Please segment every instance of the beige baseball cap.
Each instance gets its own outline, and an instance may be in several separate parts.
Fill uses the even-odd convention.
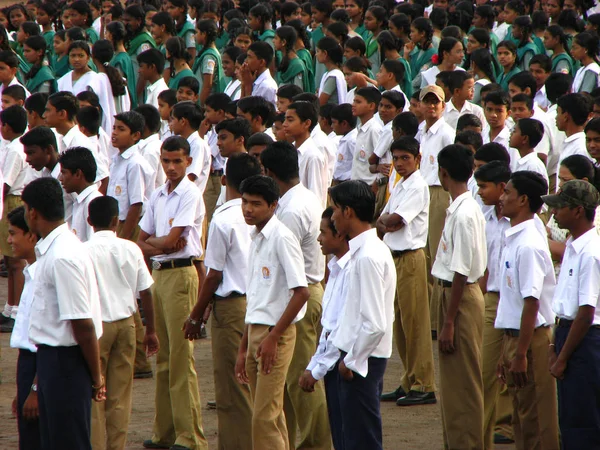
[[[419,98],[421,102],[427,94],[434,94],[441,102],[445,102],[445,95],[444,90],[440,87],[436,85],[428,85],[420,91]]]

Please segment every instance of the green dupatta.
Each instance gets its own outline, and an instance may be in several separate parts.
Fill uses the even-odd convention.
[[[224,92],[226,85],[226,81],[222,66],[221,56],[217,49],[212,47],[210,47],[203,50],[201,54],[196,59],[193,66],[192,71],[195,75],[203,80],[203,74],[197,72],[201,71],[203,61],[208,56],[214,57],[216,61],[216,66],[213,75],[213,82],[211,90],[212,93],[220,93]]]
[[[115,54],[110,62],[111,65],[120,70],[127,82],[127,87],[131,101],[132,109],[137,107],[138,103],[136,88],[137,79],[131,59],[131,57],[125,52],[120,52]]]
[[[48,65],[43,65],[38,71],[35,76],[30,79],[28,79],[25,85],[26,89],[32,94],[38,92],[43,83],[51,81],[51,94],[57,92],[57,84],[56,79],[54,74]]]
[[[279,86],[280,85],[294,84],[294,79],[298,74],[302,74],[303,88],[304,92],[312,92],[308,90],[310,89],[308,71],[304,63],[300,58],[296,57],[297,58],[290,59],[288,66],[285,72],[278,71],[276,75],[276,80]]]
[[[312,93],[316,93],[315,77],[313,67],[313,60],[311,55],[309,51],[305,48],[304,48],[297,51],[298,58],[302,60],[306,68],[307,72],[307,79],[306,83],[308,87],[307,92]]]

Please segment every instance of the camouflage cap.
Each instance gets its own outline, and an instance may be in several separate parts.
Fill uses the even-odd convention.
[[[555,195],[546,195],[541,197],[544,202],[551,208],[560,208],[568,206],[576,207],[577,206],[581,206],[587,209],[592,209],[597,207],[600,203],[600,194],[596,188],[590,183],[584,180],[572,180],[565,183]]]

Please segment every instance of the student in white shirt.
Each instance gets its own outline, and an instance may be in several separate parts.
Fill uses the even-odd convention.
[[[557,99],[569,93],[572,82],[572,78],[569,74],[561,73],[553,73],[548,78],[545,85],[548,98],[551,103],[546,113],[547,122],[552,137],[551,148],[546,164],[550,181],[549,193],[556,193],[557,173],[559,166],[560,151],[562,150],[564,140],[566,136],[564,132],[558,130],[556,119],[557,113]]]
[[[286,386],[288,397],[295,413],[295,418],[286,417],[289,432],[292,436],[297,426],[303,439],[299,447],[314,448],[325,448],[330,439],[327,427],[323,425],[327,420],[327,409],[323,385],[317,386],[314,393],[308,394],[300,389],[298,379],[304,373],[318,343],[318,334],[322,308],[323,288],[321,284],[325,274],[325,259],[319,249],[318,242],[319,227],[322,208],[315,194],[301,184],[298,172],[299,156],[292,144],[285,142],[279,142],[271,145],[261,153],[261,162],[267,175],[274,179],[281,195],[276,212],[277,219],[286,226],[299,241],[303,255],[306,279],[310,296],[307,301],[305,317],[296,323],[296,344],[286,380]],[[292,103],[286,114],[290,113],[296,104]]]
[[[77,123],[77,127],[81,133],[85,135],[91,143],[91,147],[87,147],[92,153],[97,162],[97,166],[99,170],[97,177],[107,178],[110,162],[114,154],[109,154],[114,148],[109,144],[110,139],[104,130],[100,127],[101,119],[101,114],[100,109],[92,106],[85,106],[80,108],[76,115]],[[101,182],[97,184],[103,187],[103,193],[105,193],[108,179],[103,186]]]
[[[159,135],[161,121],[159,112],[154,106],[147,104],[138,106],[135,111],[141,114],[144,118],[144,127],[141,138],[138,144],[139,151],[149,164],[156,176],[154,188],[161,186],[166,182],[166,176],[160,162],[160,155],[162,142]]]
[[[451,99],[446,104],[443,118],[451,127],[456,128],[459,117],[468,114],[473,114],[484,123],[485,121],[485,116],[482,108],[472,102],[474,94],[474,89],[475,81],[472,75],[465,71],[452,71],[448,77],[448,87],[452,95]]]
[[[25,90],[26,96],[27,98],[30,94],[18,80],[16,76],[19,68],[19,60],[16,54],[11,50],[6,50],[4,51],[0,51],[0,73],[2,74],[0,78],[0,96],[5,88],[12,85],[21,85]]]
[[[504,146],[510,154],[510,166],[513,171],[516,166],[516,162],[519,156],[517,151],[509,147],[510,133],[510,128],[508,122],[511,103],[511,99],[508,93],[504,91],[489,92],[485,97],[484,108],[484,112],[488,126],[483,128],[483,144],[492,143],[497,143]]]
[[[235,46],[231,46],[224,49],[221,54],[222,58],[222,64],[224,75],[230,79],[223,92],[230,97],[232,101],[240,100],[241,90],[241,81],[237,77],[235,69],[237,58],[243,53],[241,49]]]
[[[344,441],[340,415],[334,413],[339,407],[339,390],[340,382],[337,362],[340,356],[340,350],[333,345],[333,331],[337,328],[340,315],[344,308],[348,287],[349,261],[350,257],[347,237],[337,232],[332,220],[333,209],[329,207],[322,213],[318,239],[323,255],[333,255],[328,263],[329,275],[323,298],[323,313],[321,319],[322,330],[317,348],[299,381],[300,387],[307,392],[314,392],[318,380],[323,380],[325,388],[334,448],[344,448]]]
[[[197,386],[197,374],[194,366],[193,343],[186,340],[182,331],[182,325],[188,317],[198,297],[199,275],[193,261],[202,255],[201,234],[205,211],[201,193],[186,175],[186,169],[191,163],[190,146],[186,139],[175,135],[162,143],[161,160],[168,182],[154,191],[148,201],[146,210],[139,225],[141,229],[138,244],[146,257],[151,259],[154,282],[152,292],[155,308],[155,327],[160,346],[156,363],[156,387],[154,429],[152,438],[143,442],[145,448],[178,446],[190,448],[207,448],[207,443],[202,429],[199,390],[189,386]]]
[[[252,96],[259,96],[270,102],[275,106],[276,104],[276,93],[278,88],[277,84],[271,75],[269,69],[273,60],[274,54],[273,46],[263,41],[258,41],[253,43],[249,46],[246,59],[241,69],[241,98]]]
[[[547,171],[545,166],[535,149],[541,140],[544,134],[544,128],[541,122],[535,119],[529,119],[525,118],[517,121],[511,134],[509,144],[511,148],[515,148],[519,153],[520,157],[517,161],[515,171],[532,171],[540,174],[545,179],[548,184],[549,181]]]
[[[396,400],[397,405],[404,406],[431,404],[436,402],[435,392],[434,369],[430,330],[430,317],[427,280],[428,274],[425,250],[428,231],[429,199],[429,187],[418,169],[420,161],[419,143],[416,139],[406,136],[393,141],[390,149],[396,172],[402,177],[395,187],[377,222],[377,231],[390,250],[394,259],[397,278],[395,293],[396,304],[394,332],[398,350],[405,369],[400,385],[396,390],[394,396],[385,396],[381,400]]]
[[[352,167],[358,131],[356,127],[357,119],[352,113],[352,105],[348,104],[342,104],[334,107],[331,114],[332,120],[332,127],[335,133],[341,137],[338,144],[333,173],[332,186],[351,179]]]
[[[38,236],[30,231],[26,221],[24,207],[20,206],[8,214],[9,226],[9,234],[8,241],[16,258],[24,259],[28,262],[23,271],[25,281],[19,304],[19,313],[16,318],[10,339],[10,347],[18,349],[19,353],[17,361],[17,393],[13,402],[13,408],[17,413],[17,421],[19,436],[19,447],[26,449],[40,449],[39,405],[36,378],[36,359],[37,347],[29,341],[29,324],[33,299],[36,262],[35,246],[38,240]]]
[[[363,181],[370,185],[377,179],[377,174],[371,173],[370,168],[369,159],[373,153],[377,144],[382,128],[382,124],[373,118],[378,109],[379,103],[381,99],[381,94],[376,87],[366,87],[358,89],[355,94],[352,106],[352,113],[360,122],[357,128],[356,144],[352,166],[351,179]]]
[[[127,431],[131,412],[136,341],[135,325],[133,316],[137,310],[136,295],[140,297],[144,309],[146,330],[143,343],[148,357],[158,352],[159,344],[154,328],[154,313],[150,288],[153,283],[141,250],[135,243],[116,237],[116,231],[118,220],[118,201],[112,197],[99,196],[90,202],[88,222],[93,228],[93,234],[84,245],[91,259],[98,284],[98,289],[102,314],[103,335],[99,340],[100,356],[102,371],[107,383],[107,397],[105,402],[94,404],[92,410],[92,448],[102,448],[106,446],[124,447],[127,441]],[[69,149],[63,156],[74,151]]]
[[[242,209],[246,223],[253,226],[248,272],[246,325],[239,349],[235,370],[236,376],[241,383],[249,383],[253,401],[252,434],[252,445],[254,449],[263,448],[282,450],[289,448],[288,434],[283,409],[286,377],[292,358],[296,341],[296,327],[292,325],[304,317],[309,294],[300,244],[291,231],[274,216],[278,204],[279,190],[274,180],[265,176],[257,175],[246,179],[240,186],[242,197]]]
[[[552,209],[555,219],[561,228],[568,230],[570,235],[562,262],[561,269],[551,306],[558,319],[558,325],[555,329],[553,342],[550,346],[550,372],[557,380],[559,419],[562,443],[566,449],[584,448],[599,444],[597,406],[599,392],[596,380],[589,375],[596,371],[600,361],[597,351],[600,319],[597,309],[600,292],[600,238],[595,230],[594,217],[600,198],[598,191],[587,181],[575,180],[564,183],[559,194],[542,197],[543,201]]]
[[[584,94],[571,93],[560,97],[557,101],[557,108],[556,123],[558,130],[563,131],[566,137],[563,143],[563,147],[559,157],[559,164],[565,158],[574,154],[580,154],[586,156],[592,160],[586,148],[584,128],[592,109],[591,103]]]
[[[338,326],[334,332],[333,343],[341,352],[338,367],[340,378],[338,410],[331,412],[340,416],[345,448],[382,450],[382,424],[380,410],[380,398],[382,391],[384,372],[392,351],[394,312],[394,297],[396,282],[396,272],[389,248],[378,238],[376,230],[371,228],[375,205],[375,195],[366,183],[355,179],[329,189],[334,211],[332,219],[339,233],[348,236],[350,259],[346,302],[338,320]],[[331,433],[341,433],[338,428]]]
[[[550,154],[554,152],[552,148],[553,136],[551,135],[552,130],[548,125],[546,114],[538,107],[534,105],[533,99],[526,94],[521,93],[513,96],[511,103],[511,115],[515,123],[519,120],[527,118],[537,120],[542,124],[543,130],[543,134],[541,140],[534,149],[538,156],[545,165],[547,162]]]
[[[559,448],[556,384],[548,370],[548,347],[551,342],[551,327],[555,319],[551,304],[555,283],[554,270],[546,237],[539,232],[534,220],[535,215],[543,205],[541,196],[547,193],[547,182],[540,174],[529,171],[514,172],[500,199],[502,214],[510,219],[511,227],[505,233],[505,246],[502,253],[500,279],[500,300],[498,306],[495,328],[504,330],[502,357],[498,363],[498,375],[501,381],[507,385],[513,406],[513,426],[515,443],[520,448]]]
[[[449,448],[483,448],[483,391],[481,351],[483,334],[484,310],[484,299],[477,281],[483,276],[486,266],[485,220],[479,206],[468,190],[467,183],[473,171],[473,155],[471,150],[461,145],[449,145],[438,154],[439,173],[441,184],[450,194],[452,202],[447,210],[447,216],[431,274],[439,280],[444,290],[438,308],[439,325],[441,329],[438,333],[441,405],[445,444]]]
[[[161,51],[157,49],[149,49],[137,55],[137,60],[139,64],[139,76],[146,85],[145,90],[145,104],[149,104],[158,109],[158,95],[162,92],[169,89],[163,77],[165,62],[165,58]]]
[[[185,337],[190,340],[197,339],[201,334],[201,325],[206,310],[212,301],[211,340],[214,363],[214,378],[217,409],[219,446],[244,450],[252,450],[252,403],[249,387],[238,382],[235,376],[235,365],[240,344],[244,329],[244,320],[246,312],[246,293],[249,255],[251,242],[251,227],[245,222],[241,206],[241,195],[238,190],[242,181],[251,176],[261,174],[261,167],[259,161],[244,153],[237,153],[227,159],[226,192],[226,202],[216,210],[210,225],[209,233],[211,238],[207,243],[205,262],[208,272],[203,282],[198,300],[185,324],[184,331]]]
[[[69,230],[64,221],[63,193],[59,182],[53,178],[45,177],[33,181],[25,187],[22,196],[25,207],[26,221],[31,231],[43,239],[36,244],[37,265],[35,274],[36,280],[29,326],[29,340],[38,347],[36,363],[41,439],[41,448],[67,448],[90,449],[90,435],[91,400],[104,401],[106,391],[99,355],[98,340],[102,333],[102,322],[97,285],[92,263],[83,245]]]

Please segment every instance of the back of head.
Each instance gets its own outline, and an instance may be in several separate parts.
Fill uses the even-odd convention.
[[[93,135],[98,135],[102,120],[100,110],[92,106],[87,106],[80,109],[77,114],[77,123],[81,126],[85,127],[87,131]]]
[[[172,110],[172,116],[178,119],[187,119],[192,129],[197,130],[200,126],[204,114],[200,106],[192,102],[186,101],[184,102],[180,102],[175,105]]]
[[[294,146],[290,143],[282,141],[283,142],[275,142],[264,149],[260,156],[261,162],[264,168],[269,171],[279,180],[285,183],[288,183],[299,178],[299,173],[298,152]]]
[[[63,191],[60,182],[52,177],[43,177],[34,180],[25,186],[21,196],[22,201],[27,205],[30,210],[34,209],[39,216],[46,221],[55,222],[64,220],[64,214]]]
[[[481,134],[471,130],[466,130],[460,132],[456,134],[455,140],[455,144],[460,144],[471,147],[475,149],[475,151],[480,148],[483,144],[483,139]]]
[[[37,127],[30,130],[21,137],[20,140],[21,144],[25,147],[30,146],[39,146],[40,148],[47,149],[51,147],[55,152],[58,152],[58,148],[55,134],[50,127],[40,126],[42,127]]]
[[[114,197],[108,196],[100,196],[91,201],[88,207],[89,220],[94,228],[99,229],[108,229],[113,221],[119,214],[119,209],[118,202]]]
[[[302,93],[293,97],[292,101],[295,102],[303,101],[304,102],[310,102],[314,107],[317,112],[318,115],[320,108],[319,98],[314,94],[312,93]]]
[[[238,101],[237,106],[239,109],[245,113],[250,113],[252,118],[260,117],[264,126],[270,126],[275,112],[274,105],[263,97],[259,96],[253,96],[242,98]]]
[[[357,118],[352,114],[352,107],[349,103],[340,104],[335,106],[332,110],[331,114],[331,118],[336,120],[341,123],[346,121],[351,129],[356,127]]]
[[[543,204],[541,196],[548,194],[548,184],[541,174],[531,171],[517,171],[512,174],[510,180],[514,188],[520,196],[524,195],[528,198],[530,213],[536,213],[539,211]]]
[[[150,104],[144,104],[137,107],[134,111],[142,115],[144,118],[145,127],[147,127],[151,134],[155,134],[160,130],[161,124],[161,118],[157,108]]]
[[[414,113],[407,111],[399,114],[393,119],[392,128],[402,130],[403,134],[407,136],[415,137],[418,131],[419,123],[417,118]]]
[[[477,181],[486,182],[490,182],[495,184],[506,183],[510,180],[511,172],[509,165],[505,162],[501,161],[492,161],[485,164],[475,171],[474,176]]]
[[[158,99],[168,104],[170,106],[168,107],[173,107],[177,102],[176,91],[172,89],[168,89],[163,91],[158,95]]]
[[[6,125],[10,127],[14,133],[19,134],[19,135],[25,132],[27,128],[27,114],[24,108],[18,105],[14,105],[0,111],[0,122],[4,125]]]
[[[0,51],[0,62],[1,62],[7,65],[8,67],[13,68],[18,68],[19,62],[17,55],[12,51],[10,50],[2,50],[4,51]]]
[[[56,93],[49,96],[48,101],[58,112],[65,110],[68,120],[72,121],[75,117],[79,109],[79,102],[77,98],[71,93],[66,91],[60,91]]]
[[[80,169],[87,183],[93,183],[97,176],[97,164],[93,154],[89,149],[82,147],[73,147],[68,149],[59,156],[59,163],[61,164],[61,168],[68,170],[74,175]]]
[[[267,146],[273,144],[274,140],[268,134],[259,132],[253,134],[249,137],[246,145],[246,149],[249,150],[255,146]]]
[[[438,155],[438,164],[440,168],[446,170],[451,179],[457,182],[467,182],[471,176],[473,171],[473,163],[474,159],[473,154],[470,149],[462,145],[452,144],[443,148]]]
[[[573,82],[573,78],[570,74],[560,73],[552,73],[547,79],[545,83],[547,97],[549,101],[554,105],[560,97],[569,93],[571,87]]]
[[[143,63],[150,67],[150,66],[154,66],[158,74],[162,74],[164,70],[165,62],[165,58],[161,51],[157,49],[150,49],[141,53],[137,56],[138,64],[142,64]]]
[[[270,44],[266,42],[262,41],[258,41],[253,43],[249,46],[248,50],[254,53],[258,59],[265,61],[265,66],[268,67],[271,63],[273,59],[274,55],[274,51]]]
[[[248,178],[255,175],[260,175],[262,169],[259,161],[254,157],[246,153],[237,153],[232,155],[227,159],[226,168],[226,177],[228,186],[239,192],[240,186],[243,181]]]
[[[246,194],[249,195],[258,196],[264,199],[268,205],[273,205],[278,201],[280,193],[278,186],[272,178],[261,175],[254,175],[245,179],[240,186],[239,191],[242,195]]]
[[[586,123],[590,113],[592,112],[592,102],[586,95],[579,93],[573,93],[564,95],[557,100],[557,104],[563,113],[567,113],[571,118],[575,125],[582,126]]]
[[[337,207],[343,210],[347,208],[353,210],[356,216],[359,221],[368,223],[372,222],[375,210],[375,195],[369,185],[362,181],[356,180],[350,180],[332,187],[328,190],[332,201]]]
[[[541,122],[535,119],[529,118],[525,118],[519,120],[517,124],[522,136],[527,136],[529,140],[529,146],[534,149],[539,143],[542,139],[544,134],[544,128]]]
[[[303,92],[301,88],[300,87],[293,84],[288,84],[280,87],[277,91],[277,95],[278,97],[286,99],[291,100],[297,95],[301,94]]]
[[[386,71],[394,74],[394,78],[397,84],[402,83],[405,75],[405,69],[404,65],[401,61],[397,60],[385,60],[382,64]]]
[[[487,163],[493,161],[500,161],[506,164],[510,164],[510,156],[506,148],[502,145],[494,142],[482,145],[476,152],[473,159]]]
[[[447,84],[450,91],[453,95],[456,89],[461,89],[466,81],[473,78],[473,75],[466,71],[455,70],[451,72],[448,78],[448,82]]]
[[[465,114],[460,116],[457,122],[456,131],[461,133],[465,128],[470,127],[476,127],[483,128],[483,125],[479,117],[473,114]]]
[[[225,110],[226,106],[230,103],[231,99],[227,94],[223,93],[213,93],[208,96],[204,102],[205,106],[209,107],[216,111]]]
[[[35,112],[41,118],[44,114],[49,95],[46,93],[37,92],[39,93],[34,93],[29,96],[25,101],[24,105],[25,109],[29,112]]]

